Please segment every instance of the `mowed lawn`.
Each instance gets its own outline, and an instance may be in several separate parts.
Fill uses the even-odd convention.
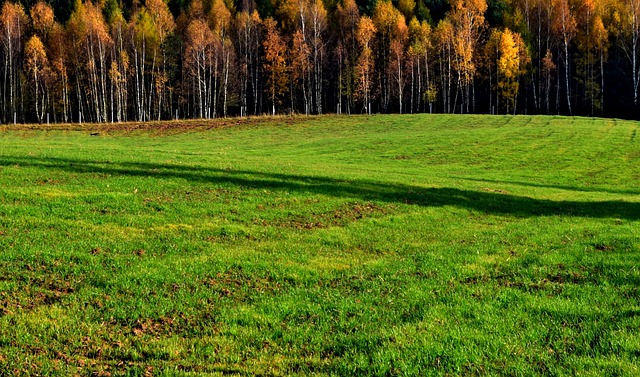
[[[55,129],[4,126],[0,131],[0,375],[341,375],[640,375],[640,134],[640,122],[566,117],[398,115],[394,116],[289,118],[153,124],[143,127]]]

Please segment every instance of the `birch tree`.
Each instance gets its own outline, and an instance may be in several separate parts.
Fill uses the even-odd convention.
[[[485,0],[454,0],[452,3],[452,10],[450,16],[455,32],[454,47],[456,55],[456,65],[458,86],[462,93],[462,102],[465,112],[470,112],[470,106],[473,100],[471,91],[476,72],[474,58],[481,29],[484,25],[485,20],[484,15],[488,7]]]
[[[85,104],[88,110],[87,118],[97,122],[108,122],[107,97],[108,88],[107,77],[110,66],[108,62],[110,47],[112,41],[101,9],[90,2],[78,4],[69,22],[69,27],[72,33],[79,64],[76,64],[76,88],[78,99],[79,109],[82,109],[83,101],[87,100]]]
[[[571,42],[575,36],[577,25],[576,20],[570,8],[567,0],[553,0],[553,12],[554,16],[553,23],[553,32],[559,37],[563,49],[565,81],[565,90],[568,113],[572,114],[571,94],[570,85],[570,70],[571,58],[569,54],[569,47]]]
[[[282,103],[280,96],[285,93],[288,84],[286,57],[286,46],[280,34],[275,21],[271,18],[267,18],[264,22],[265,32],[265,38],[263,42],[264,54],[264,68],[267,80],[267,88],[272,107],[272,115],[276,115],[276,106]]]
[[[336,47],[335,54],[338,58],[338,67],[339,71],[337,83],[338,87],[338,97],[337,112],[342,113],[344,107],[349,114],[353,110],[355,95],[355,67],[357,63],[358,55],[358,41],[356,35],[360,18],[360,14],[357,6],[354,0],[344,0],[344,4],[339,4],[335,14],[338,21],[338,39]],[[343,103],[343,98],[346,98],[346,104]]]
[[[637,109],[638,103],[638,92],[640,84],[640,61],[639,57],[640,49],[640,0],[622,0],[622,11],[618,13],[620,35],[619,39],[621,47],[630,65],[629,77],[631,75],[631,82],[633,90],[633,104]]]
[[[167,102],[167,87],[169,83],[166,67],[166,48],[165,44],[169,35],[174,32],[175,24],[173,17],[169,10],[168,5],[162,0],[146,0],[146,7],[150,17],[153,27],[149,36],[151,40],[148,44],[151,48],[151,72],[152,78],[151,82],[155,90],[153,92],[155,96],[155,118],[160,121],[165,105]],[[150,108],[149,113],[152,113]]]
[[[212,87],[211,78],[213,74],[212,69],[214,36],[207,23],[201,19],[196,19],[191,21],[187,29],[186,34],[185,65],[193,82],[192,85],[195,113],[198,118],[210,118],[212,115]]]
[[[311,61],[310,63],[311,50],[306,42],[302,30],[297,30],[293,35],[291,55],[291,80],[294,86],[298,86],[302,88],[303,110],[305,115],[309,115],[311,111],[311,105],[310,94],[308,91],[309,85],[307,84],[309,73],[311,70]]]
[[[323,110],[323,73],[325,49],[325,33],[327,26],[327,12],[324,6],[323,0],[313,0],[310,9],[310,16],[311,34],[310,43],[313,65],[313,86],[315,110],[316,114],[322,114]]]
[[[19,111],[20,79],[20,74],[22,59],[23,46],[22,42],[25,26],[27,22],[27,16],[22,6],[18,3],[5,2],[0,11],[0,26],[2,29],[0,40],[2,44],[2,50],[4,57],[3,88],[3,100],[2,102],[4,123],[13,117]]]
[[[112,121],[122,122],[128,120],[128,92],[130,72],[130,56],[127,50],[127,25],[121,11],[118,7],[111,16],[110,24],[111,34],[113,41],[111,56],[111,64],[109,72],[112,87],[111,100],[111,117]]]
[[[52,7],[42,1],[39,1],[31,7],[30,12],[34,34],[25,47],[25,56],[28,74],[34,90],[35,112],[39,122],[42,122],[45,113],[52,109],[55,122],[56,118],[55,98],[55,93],[62,93],[61,100],[64,112],[68,89],[66,85],[66,68],[61,70],[60,65],[55,63],[62,58],[64,50],[61,33],[63,32],[62,27],[56,23]],[[58,86],[62,91],[54,90],[59,77],[63,79]]]
[[[236,28],[238,45],[239,71],[241,85],[240,90],[241,105],[240,116],[249,115],[249,99],[252,98],[253,102],[252,110],[254,115],[258,115],[258,100],[260,96],[260,66],[259,62],[260,34],[261,21],[258,12],[254,10],[252,13],[245,11],[238,13],[236,20]],[[251,85],[251,91],[248,89]]]
[[[438,56],[438,63],[440,94],[442,102],[442,111],[446,113],[450,113],[455,110],[455,103],[452,105],[452,86],[455,55],[454,38],[454,28],[451,22],[446,18],[439,22],[435,30],[435,39],[437,44]]]
[[[357,95],[363,102],[365,112],[371,116],[372,110],[372,83],[374,66],[372,46],[372,41],[377,30],[371,18],[366,16],[362,16],[359,22],[357,32],[357,39],[360,50],[360,54],[358,59],[358,63],[356,67],[357,87]]]
[[[503,105],[507,113],[516,113],[517,98],[520,86],[519,80],[524,71],[525,65],[529,63],[529,56],[526,47],[519,34],[513,32],[507,28],[500,33],[499,52],[499,57],[497,62],[498,78],[498,86],[500,90],[500,94],[503,99]]]
[[[38,123],[42,123],[43,119],[43,114],[45,110],[47,94],[47,87],[46,83],[49,69],[48,64],[48,60],[43,43],[38,36],[32,36],[26,44],[25,48],[26,68],[33,86],[33,100],[35,113]]]
[[[406,81],[405,77],[406,65],[406,46],[408,39],[408,30],[405,22],[404,15],[397,18],[397,23],[391,43],[390,48],[390,63],[389,65],[390,75],[393,79],[394,83],[394,88],[393,92],[398,100],[398,110],[401,115],[403,112],[403,97]]]
[[[393,5],[390,1],[380,0],[376,5],[372,19],[376,28],[378,45],[376,62],[378,63],[379,86],[380,90],[382,112],[386,111],[390,102],[391,96],[391,79],[390,75],[393,71],[391,68],[391,44],[397,33],[398,26],[401,22],[405,22],[404,17]]]
[[[430,25],[425,21],[420,22],[414,17],[409,24],[409,44],[408,55],[410,59],[411,69],[411,112],[418,111],[426,111],[426,109],[421,109],[421,104],[427,101],[429,108],[429,112],[433,112],[433,103],[434,89],[431,82],[431,74],[430,70],[431,60],[432,38],[432,30]]]
[[[227,110],[230,72],[235,54],[231,40],[231,23],[232,19],[230,11],[226,4],[223,0],[214,0],[209,13],[209,25],[213,31],[214,39],[214,50],[213,65],[214,69],[213,78],[214,82],[213,87],[213,116],[216,117],[219,105],[219,97],[222,96],[222,112],[223,116],[227,117]]]

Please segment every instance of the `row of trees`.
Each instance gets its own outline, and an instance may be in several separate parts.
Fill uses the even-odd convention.
[[[0,121],[108,122],[157,120],[175,118],[213,118],[218,116],[287,113],[318,114],[325,112],[349,113],[396,112],[518,113],[612,114],[632,116],[637,108],[640,85],[640,0],[495,0],[450,0],[440,18],[432,17],[424,0],[379,1],[360,7],[352,0],[333,3],[320,0],[280,0],[266,4],[248,2],[237,4],[227,0],[192,0],[172,13],[165,0],[148,0],[124,8],[114,0],[77,2],[67,20],[59,22],[55,15],[58,10],[41,0],[27,9],[21,3],[3,2],[0,14],[0,52],[3,63],[1,80]]]

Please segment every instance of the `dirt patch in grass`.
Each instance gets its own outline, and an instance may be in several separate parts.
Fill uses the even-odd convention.
[[[214,276],[202,280],[202,284],[212,289],[222,297],[227,297],[241,295],[246,292],[274,293],[279,291],[283,288],[280,283],[270,276],[252,276],[239,269],[231,269],[224,272],[218,273]]]
[[[486,192],[497,193],[506,195],[510,194],[510,192],[505,190],[498,189],[486,188],[482,188],[482,190]]]
[[[369,202],[362,203],[358,202],[346,204],[341,207],[331,211],[318,213],[312,213],[305,215],[292,215],[285,219],[273,221],[269,223],[263,220],[263,225],[269,225],[282,228],[309,230],[339,226],[344,226],[350,223],[367,218],[373,217],[390,213],[394,207],[390,206],[382,206]]]
[[[0,317],[27,311],[33,311],[42,306],[47,306],[59,303],[75,293],[85,276],[79,275],[71,279],[51,270],[64,262],[55,260],[50,263],[36,263],[24,261],[15,268],[11,269],[6,268],[5,264],[0,263],[0,271],[7,271],[0,277],[0,281],[12,281],[16,284],[5,290],[0,292]]]
[[[511,288],[526,291],[557,291],[561,290],[567,285],[579,285],[587,283],[592,283],[595,281],[588,277],[589,272],[586,267],[571,270],[567,269],[562,265],[558,265],[556,270],[537,277],[532,277],[526,278],[513,273],[504,273],[480,275],[471,276],[460,280],[460,283],[467,286],[485,285],[493,283],[500,287]]]
[[[9,315],[24,311],[32,311],[42,306],[52,305],[61,301],[67,296],[74,292],[74,287],[62,285],[60,286],[52,286],[48,288],[39,288],[33,289],[26,287],[22,290],[18,292],[3,292],[0,296],[0,316]]]
[[[36,181],[36,184],[39,185],[43,186],[44,185],[57,185],[61,184],[61,182],[60,180],[50,179],[44,178],[46,179],[40,179]]]
[[[135,336],[150,335],[164,334],[171,333],[176,326],[177,322],[175,318],[167,317],[162,317],[157,319],[138,319],[135,324],[132,328],[132,332]]]
[[[97,137],[106,136],[110,134],[132,133],[141,131],[160,136],[192,131],[201,131],[220,128],[232,127],[250,125],[281,124],[292,125],[314,119],[318,117],[286,116],[279,116],[273,117],[260,116],[256,117],[234,118],[221,118],[217,119],[154,121],[144,122],[100,123],[84,123],[80,124],[76,123],[56,124],[23,124],[11,125],[0,128],[0,131],[80,131],[88,132],[88,136]]]

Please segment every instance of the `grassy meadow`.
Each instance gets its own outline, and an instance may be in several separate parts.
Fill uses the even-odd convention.
[[[0,375],[186,376],[209,375],[350,375],[539,375],[640,375],[640,134],[640,122],[566,117],[496,116],[392,115],[384,116],[285,118],[113,126],[0,127]]]

